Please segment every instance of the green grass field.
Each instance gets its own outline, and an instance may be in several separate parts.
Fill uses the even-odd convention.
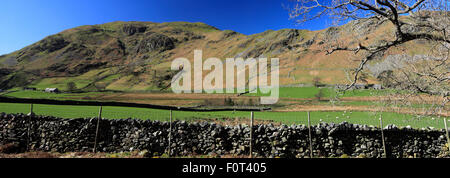
[[[108,92],[97,92],[77,93],[49,93],[41,91],[21,90],[14,90],[12,91],[3,93],[5,94],[0,94],[3,96],[19,98],[40,99],[48,99],[65,100],[73,98],[79,98],[92,96],[104,94],[108,94]],[[76,99],[79,100],[81,99]]]
[[[320,122],[339,123],[345,121],[352,123],[363,124],[378,126],[380,113],[368,112],[354,112],[349,111],[345,112],[311,112],[312,123],[316,124]],[[121,119],[132,118],[158,120],[167,121],[170,111],[164,110],[122,107],[103,107],[103,117],[111,119]],[[98,114],[98,107],[86,106],[70,106],[42,105],[38,104],[34,106],[34,113],[41,115],[48,115],[65,118],[77,118],[96,117]],[[444,128],[442,118],[424,117],[389,112],[383,114],[384,124],[394,124],[398,126],[405,126],[409,125],[416,128],[429,127]],[[47,99],[52,99],[63,100],[75,98],[78,100],[85,97],[108,94],[108,92],[70,93],[47,93],[40,91],[31,91],[15,90],[17,91],[3,92],[3,96],[22,98]],[[174,119],[189,121],[199,119],[205,120],[210,119],[237,118],[249,118],[250,112],[233,112],[229,111],[217,112],[195,112],[173,111]],[[279,123],[290,124],[307,124],[307,112],[277,112],[267,111],[265,112],[255,112],[255,119],[268,120]],[[280,90],[280,98],[314,98],[317,93],[322,89],[323,97],[331,97],[337,94],[334,89],[328,88],[303,87],[299,88],[291,87],[282,87]],[[376,96],[383,95],[390,91],[384,90],[352,90],[340,95],[342,97],[353,97]],[[11,113],[29,113],[29,104],[18,104],[0,103],[0,112]],[[340,105],[371,106],[378,106],[382,104],[370,101],[349,101],[340,103]],[[264,96],[261,93],[249,94],[249,96]],[[324,101],[324,105],[330,104]],[[410,106],[413,107],[422,107],[420,106]]]
[[[303,87],[280,87],[279,97],[284,98],[315,98],[315,96],[321,89],[323,93],[323,97],[332,97],[338,94],[334,89],[330,88]],[[2,94],[5,96],[21,98],[34,98],[57,99],[61,99],[69,97],[76,97],[93,95],[100,94],[107,94],[107,92],[93,92],[81,93],[77,94],[77,93],[70,94],[64,93],[56,94],[52,93],[48,93],[41,91],[26,91],[18,89],[14,89],[16,90],[12,90],[8,93]],[[339,93],[341,97],[353,97],[376,96],[380,96],[386,94],[389,90],[351,90],[344,93]],[[245,94],[248,96],[267,96],[270,94],[263,94],[258,89],[258,93],[253,93]],[[40,89],[46,89],[41,87]],[[66,87],[64,85],[63,89]]]
[[[366,112],[355,112],[347,111],[345,112],[311,112],[311,120],[312,124],[316,124],[320,122],[337,123],[345,121],[352,123],[378,126],[380,113]],[[164,110],[140,108],[118,107],[111,107],[107,106],[103,108],[102,117],[110,119],[121,119],[134,118],[167,121],[169,117],[169,111]],[[35,104],[33,108],[35,113],[39,115],[47,115],[65,118],[85,118],[98,116],[98,112],[99,108],[94,106],[67,106],[49,105]],[[405,126],[409,125],[415,128],[423,128],[427,127],[444,128],[443,118],[423,117],[419,117],[407,114],[391,113],[383,113],[383,121],[384,125],[390,124],[394,124],[398,126]],[[175,120],[181,120],[192,121],[198,119],[212,119],[235,118],[250,118],[250,112],[239,111],[235,112],[230,111],[212,112],[198,112],[174,111],[173,116]],[[255,112],[255,119],[268,120],[289,125],[292,124],[307,124],[307,112],[276,112],[266,111],[264,112]],[[0,103],[0,112],[11,113],[28,113],[30,109],[30,104],[22,104]]]
[[[16,91],[4,94],[4,96],[14,97],[19,98],[31,98],[35,99],[39,98],[41,99],[46,98],[44,99],[61,98],[70,97],[70,94],[61,93],[61,94],[52,93],[48,93],[40,91],[32,91],[18,90],[20,91]]]
[[[34,81],[31,85],[27,86],[29,87],[33,87],[38,89],[39,90],[43,90],[46,88],[58,88],[61,90],[67,90],[67,83],[72,82],[75,84],[76,88],[80,89],[85,87],[97,80],[99,78],[104,78],[104,79],[100,81],[106,81],[110,82],[114,79],[119,77],[119,75],[113,74],[110,70],[106,69],[98,69],[96,70],[92,70],[79,76],[75,77],[64,77],[46,78],[39,80]]]
[[[336,95],[338,95],[341,97],[354,97],[375,96],[380,96],[384,95],[389,92],[391,91],[389,90],[375,90],[371,89],[363,90],[351,90],[347,91],[344,93],[339,93],[332,88],[327,88],[307,87],[281,87],[279,91],[279,97],[284,98],[313,98],[317,97],[315,95],[319,93],[321,89],[323,94],[322,97],[332,97]],[[250,93],[246,95],[248,96],[267,96],[270,94],[265,94],[261,92],[258,89],[257,93]]]

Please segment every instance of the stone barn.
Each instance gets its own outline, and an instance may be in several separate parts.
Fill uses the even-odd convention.
[[[378,84],[374,84],[373,87],[373,89],[377,90],[381,90],[382,89],[382,85]]]
[[[52,93],[59,93],[59,89],[57,88],[47,88],[46,87],[45,92]]]
[[[354,87],[356,89],[367,89],[367,86],[364,84],[355,84]]]
[[[36,91],[37,89],[33,87],[24,87],[23,90]]]

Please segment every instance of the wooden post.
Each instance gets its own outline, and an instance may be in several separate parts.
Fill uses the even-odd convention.
[[[250,158],[254,157],[253,156],[253,151],[252,147],[253,149],[253,143],[252,145],[253,141],[253,125],[254,117],[254,113],[252,110],[251,114],[250,123]]]
[[[33,114],[33,103],[31,103],[30,108],[30,114]]]
[[[450,140],[449,133],[447,125],[447,121],[445,117],[444,119],[444,124],[446,132],[447,142],[447,146],[450,152]]]
[[[386,146],[385,141],[384,133],[383,128],[382,115],[380,115],[380,126],[382,138],[383,149],[384,153],[384,157],[387,158]]]
[[[171,141],[172,133],[171,135],[172,131],[172,110],[170,110],[169,119],[169,133],[168,144],[169,142],[168,149],[168,155],[170,158],[171,154]]]
[[[94,145],[93,151],[94,153],[96,152],[97,142],[98,135],[99,129],[99,125],[101,117],[102,110],[102,106],[100,106],[99,111],[99,115],[97,121],[96,131]]]
[[[309,136],[309,140],[310,154],[310,158],[313,158],[313,152],[312,141],[311,126],[310,117],[310,113],[308,110],[308,122]]]
[[[27,123],[27,150],[28,152],[30,148],[31,136],[31,121],[33,114],[34,116],[33,109],[33,103],[31,103],[30,106],[30,113],[28,114],[29,118],[28,122]]]

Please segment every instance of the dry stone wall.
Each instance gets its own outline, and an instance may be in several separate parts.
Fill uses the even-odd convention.
[[[63,119],[47,116],[29,116],[22,114],[8,114],[0,113],[0,144],[17,143],[24,152],[28,146],[30,150],[60,152],[77,152],[92,151],[94,145],[97,119]],[[171,154],[179,156],[197,154],[202,155],[213,154],[222,155],[226,154],[249,155],[250,129],[247,125],[223,126],[212,123],[175,121],[172,126]],[[381,130],[378,128],[344,122],[339,124],[332,124],[322,123],[312,127],[313,156],[318,157],[340,157],[344,155],[351,157],[357,157],[382,158],[384,153],[381,138]],[[150,156],[162,155],[168,147],[169,123],[157,121],[130,119],[115,120],[111,119],[100,120],[97,150],[103,152],[117,152],[139,150],[147,150]],[[308,127],[301,125],[286,125],[276,126],[270,125],[254,125],[253,144],[254,154],[261,157],[276,157],[299,158],[309,157],[309,146]],[[414,157],[433,158],[443,154],[446,139],[444,130],[437,130],[402,128],[398,128],[394,126],[389,126],[384,129],[387,157],[399,158],[406,157]]]

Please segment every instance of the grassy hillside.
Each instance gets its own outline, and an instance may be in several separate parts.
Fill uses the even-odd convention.
[[[255,57],[276,57],[280,59],[280,81],[281,85],[304,83],[311,83],[314,77],[319,77],[322,83],[329,84],[339,84],[348,82],[346,72],[358,64],[358,57],[344,51],[327,56],[324,49],[337,42],[344,45],[353,45],[359,43],[367,44],[390,38],[389,30],[392,28],[388,23],[376,24],[369,20],[358,20],[345,25],[318,31],[312,31],[292,29],[285,29],[276,31],[270,30],[262,33],[251,35],[245,35],[229,30],[221,30],[203,23],[172,22],[168,23],[136,22],[114,22],[97,25],[88,25],[66,30],[57,34],[49,36],[38,42],[10,54],[0,56],[0,88],[5,89],[27,86],[39,88],[56,87],[64,90],[68,82],[75,82],[77,88],[88,91],[107,89],[127,91],[157,90],[166,87],[174,74],[170,69],[171,61],[179,57],[185,57],[192,61],[194,50],[198,49],[203,50],[203,58],[216,57],[223,59],[231,57],[240,57],[244,58]],[[409,43],[405,52],[412,55],[426,52],[430,45],[419,43]],[[377,83],[374,77],[369,76],[368,83]],[[401,52],[392,50],[389,55]],[[208,71],[202,74],[207,75]]]

